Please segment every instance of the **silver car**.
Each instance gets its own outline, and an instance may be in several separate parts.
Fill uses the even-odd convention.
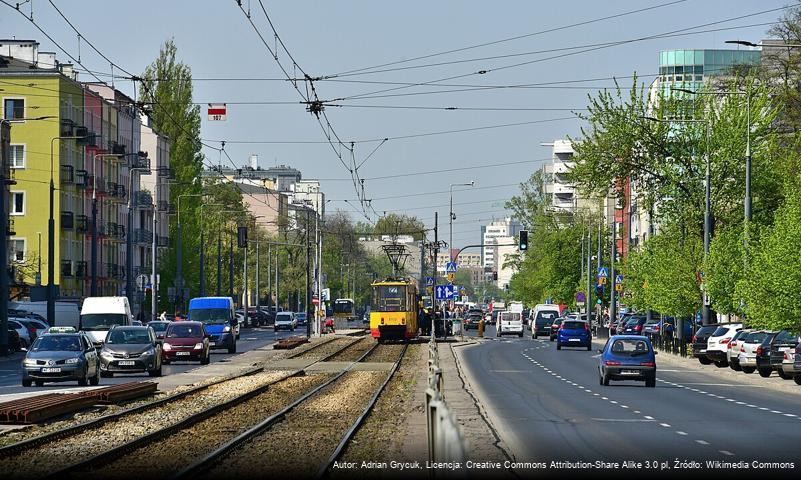
[[[76,332],[73,327],[52,327],[35,341],[27,353],[23,361],[23,370],[22,383],[23,387],[29,387],[35,382],[37,386],[42,386],[46,382],[77,381],[79,385],[84,386],[88,384],[98,385],[100,373],[98,358],[96,351],[91,341],[85,334]]]
[[[117,373],[147,372],[150,376],[161,376],[162,366],[161,344],[157,342],[154,330],[146,326],[117,326],[110,330],[100,352],[101,372],[102,376],[110,377]]]

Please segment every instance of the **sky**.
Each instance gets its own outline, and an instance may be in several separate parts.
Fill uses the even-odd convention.
[[[540,144],[559,138],[580,138],[582,123],[575,115],[586,108],[589,94],[614,86],[613,77],[628,88],[634,72],[649,83],[658,69],[659,50],[673,49],[735,48],[723,42],[740,38],[758,43],[789,1],[754,0],[478,1],[263,1],[194,1],[51,0],[86,39],[82,42],[48,0],[32,0],[20,6],[57,44],[77,58],[80,44],[81,64],[111,84],[112,66],[85,43],[89,41],[111,61],[132,73],[142,73],[167,38],[175,40],[179,58],[193,69],[195,101],[203,107],[202,139],[218,149],[225,140],[225,151],[237,166],[246,165],[250,154],[258,154],[260,166],[287,165],[300,169],[304,178],[318,178],[328,199],[327,212],[343,210],[356,220],[373,221],[386,212],[414,214],[430,226],[439,211],[441,239],[448,235],[449,185],[475,181],[475,187],[453,187],[455,247],[480,241],[480,225],[504,216],[503,202],[519,191],[519,184],[550,159],[550,149]],[[0,38],[37,39],[43,51],[56,51],[59,61],[70,61],[64,52],[14,9],[0,3]],[[330,77],[313,82],[318,98],[327,101],[326,112],[332,131],[306,110],[307,84],[287,82],[279,64],[290,77]],[[372,207],[363,213],[348,167],[354,161]],[[229,104],[226,122],[207,121],[205,109],[208,102]],[[232,166],[227,157],[205,148],[208,163]],[[132,82],[117,78],[113,85],[132,95]],[[327,136],[335,134],[346,146],[328,144]],[[279,35],[277,40],[261,6]],[[480,88],[523,85],[528,88]],[[85,72],[80,80],[96,80]],[[353,155],[346,147],[354,141]]]

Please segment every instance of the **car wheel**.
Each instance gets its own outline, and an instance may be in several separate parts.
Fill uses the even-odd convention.
[[[778,371],[777,372],[780,377],[785,380],[789,380],[793,378],[793,376],[784,372],[782,369],[778,369]]]
[[[604,375],[602,378],[602,385],[605,386],[609,386],[610,379],[609,378],[607,375]]]
[[[148,371],[148,375],[151,377],[158,377],[162,376],[162,369],[160,364],[158,368],[159,369],[150,370]]]
[[[201,359],[201,365],[208,365],[210,362],[210,353],[207,353],[206,356]]]
[[[758,372],[761,377],[766,378],[770,377],[772,373],[772,369],[770,368],[760,368],[759,367]]]
[[[549,338],[551,342],[552,342],[556,339],[552,336],[549,337],[551,338]]]
[[[35,383],[37,387],[43,387],[44,385],[44,381],[36,380]]]
[[[599,385],[604,385],[604,382],[603,377],[600,373],[599,375]]]
[[[84,373],[82,377],[78,381],[78,385],[81,386],[87,386],[89,382],[88,377],[88,366],[87,369]]]
[[[523,337],[523,333],[522,332],[518,334],[519,338],[522,338]]]
[[[168,365],[170,364],[170,360],[163,359],[162,361],[162,365]]]
[[[715,366],[719,368],[724,368],[728,366],[728,362],[725,360],[722,360],[718,361],[714,361]]]
[[[799,385],[801,385],[801,374],[795,374],[793,378],[795,383]]]
[[[22,382],[22,386],[25,387],[31,387],[32,385],[32,381],[30,380],[23,379]],[[800,376],[799,378],[801,378]]]
[[[732,360],[729,364],[729,366],[732,370],[737,371],[742,371],[742,366],[741,368],[738,361]]]
[[[648,388],[655,388],[656,384],[656,380],[655,375],[646,378],[645,382],[645,386]]]
[[[89,379],[90,383],[90,385],[95,386],[99,385],[100,381],[100,372],[99,365],[96,370],[95,375]]]
[[[589,345],[587,347],[587,351],[591,351],[591,347],[593,346]]]
[[[228,353],[231,354],[236,353],[236,343],[232,341],[232,345],[228,347]]]
[[[556,348],[557,350],[561,350],[561,344],[558,342],[557,341]]]
[[[713,362],[709,358],[703,355],[698,357],[699,362],[704,365],[709,365]]]
[[[533,332],[533,337],[531,338],[536,339],[538,338],[538,334],[535,332],[534,334]]]
[[[747,374],[752,374],[757,369],[754,367],[741,367],[742,371]]]

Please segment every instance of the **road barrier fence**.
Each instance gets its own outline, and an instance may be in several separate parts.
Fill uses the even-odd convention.
[[[466,459],[467,446],[464,436],[453,412],[447,405],[444,398],[444,381],[440,365],[437,345],[432,337],[429,343],[428,378],[428,386],[426,390],[426,409],[429,458],[432,462],[458,462],[463,463]]]

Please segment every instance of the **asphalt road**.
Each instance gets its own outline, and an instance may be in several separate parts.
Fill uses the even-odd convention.
[[[592,351],[565,349],[557,351],[553,342],[513,337],[495,339],[494,327],[490,327],[485,335],[493,340],[460,350],[464,369],[479,401],[483,404],[499,434],[519,461],[655,461],[673,464],[675,460],[697,461],[704,465],[707,460],[761,462],[794,462],[796,473],[801,467],[801,389],[795,394],[720,379],[711,369],[708,374],[660,364],[657,354],[657,388],[646,388],[643,382],[613,382],[607,387],[599,385],[597,345]]]
[[[237,342],[237,353],[228,355],[227,350],[212,350],[211,363],[218,362],[243,353],[272,343],[278,339],[292,336],[305,334],[305,327],[299,327],[295,332],[285,331],[274,332],[271,326],[270,328],[253,328],[243,329]],[[78,382],[47,383],[42,387],[36,387],[26,388],[21,386],[21,366],[22,356],[18,353],[14,358],[0,359],[0,395],[18,393],[30,393],[34,391],[55,391],[76,387]],[[142,373],[116,374],[110,378],[101,378],[101,385],[110,385],[146,379],[150,378],[146,372]],[[198,363],[181,362],[163,366],[163,376],[185,372],[198,367]]]

